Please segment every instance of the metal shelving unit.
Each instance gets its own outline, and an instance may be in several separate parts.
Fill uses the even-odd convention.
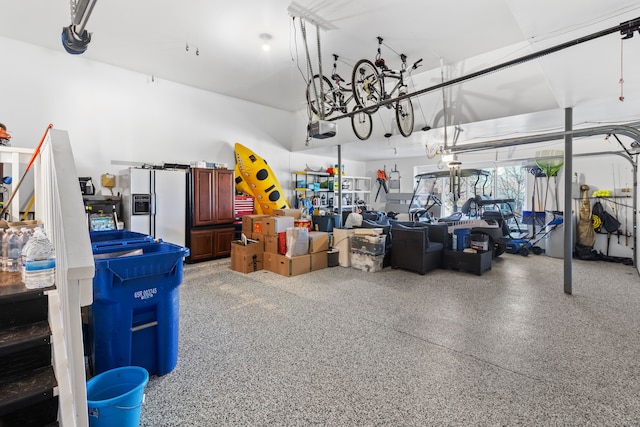
[[[324,172],[302,171],[294,172],[294,199],[299,199],[303,198],[311,200],[312,207],[320,209],[332,210],[334,206],[334,181],[332,176],[328,173]]]

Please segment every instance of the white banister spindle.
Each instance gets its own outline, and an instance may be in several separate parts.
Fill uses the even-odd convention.
[[[68,134],[66,131],[51,129],[46,137],[39,156],[34,164],[35,216],[44,223],[45,230],[55,246],[56,254],[56,287],[60,302],[59,306],[63,335],[63,345],[54,346],[54,366],[59,385],[59,417],[61,426],[74,426],[83,427],[88,425],[82,326],[80,308],[92,303],[92,279],[95,271],[92,252],[76,170]]]

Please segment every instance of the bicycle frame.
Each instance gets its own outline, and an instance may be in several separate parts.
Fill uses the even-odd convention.
[[[395,93],[399,91],[399,94],[403,94],[402,88],[406,88],[407,86],[404,81],[404,74],[408,71],[404,70],[397,71],[391,70],[386,71],[384,70],[378,74],[378,78],[380,79],[382,91],[381,96],[381,100],[390,99],[393,95]],[[399,80],[398,81],[390,92],[386,92],[386,79],[391,78]],[[387,104],[387,108],[395,107],[395,105]],[[399,75],[395,75],[394,73],[399,73]]]
[[[370,114],[376,113],[382,101],[390,99],[397,93],[401,95],[407,94],[407,85],[405,81],[405,74],[409,75],[413,70],[417,68],[422,59],[415,62],[411,68],[407,70],[406,55],[401,54],[402,66],[400,70],[390,70],[380,56],[380,48],[374,63],[364,58],[355,64],[352,75],[352,89],[357,105]],[[399,131],[403,136],[407,137],[412,133],[414,122],[412,100],[398,100],[397,102],[384,104],[388,109],[394,108]],[[397,81],[390,91],[387,91],[388,79],[396,79]]]
[[[338,56],[334,54],[334,62],[333,71],[331,75],[331,80],[325,76],[316,75],[311,79],[307,85],[307,101],[310,109],[313,113],[319,114],[322,118],[326,118],[335,111],[340,111],[343,115],[349,112],[348,104],[355,99],[354,91],[341,83],[345,81],[337,73],[337,64]],[[367,112],[355,114],[351,117],[352,128],[356,137],[362,140],[368,139],[372,131],[372,118]],[[316,79],[323,88],[319,90]],[[353,108],[354,110],[358,108],[357,101]],[[324,115],[318,113],[322,110]],[[315,94],[312,98],[311,93]],[[313,87],[313,91],[309,90]]]

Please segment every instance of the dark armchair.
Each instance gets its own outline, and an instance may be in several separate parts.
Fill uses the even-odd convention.
[[[442,263],[442,250],[451,248],[451,238],[448,232],[448,226],[444,224],[429,224],[422,222],[403,222],[393,221],[391,232],[392,237],[391,258],[391,267],[403,269],[423,274],[427,272],[440,267]]]

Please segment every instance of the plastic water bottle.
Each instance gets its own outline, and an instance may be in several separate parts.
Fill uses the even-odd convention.
[[[2,271],[7,271],[7,267],[8,247],[8,242],[10,235],[10,234],[14,233],[12,229],[5,229],[2,238]]]
[[[3,271],[10,272],[16,272],[20,271],[20,264],[21,238],[18,232],[12,229],[8,229],[3,239],[3,250],[4,266]]]
[[[6,248],[4,242],[5,235],[7,231],[6,229],[0,229],[0,271],[4,271],[5,266],[6,262]]]
[[[25,248],[32,234],[32,229],[26,228],[21,228],[21,248],[19,263],[21,274],[22,281],[24,282],[24,277],[25,279],[24,272],[25,252]]]
[[[32,289],[48,287],[54,285],[55,279],[55,267],[56,263],[54,247],[41,228],[36,228],[24,248],[24,283],[27,288]]]

